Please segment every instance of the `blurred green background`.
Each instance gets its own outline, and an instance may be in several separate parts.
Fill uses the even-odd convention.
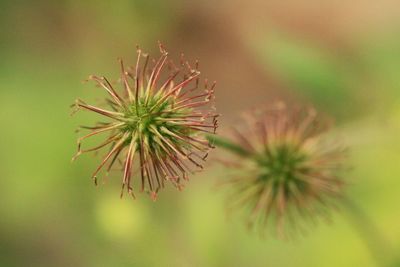
[[[331,225],[320,224],[307,236],[291,242],[262,238],[245,230],[242,218],[225,216],[224,193],[215,189],[215,185],[224,174],[221,168],[210,163],[206,171],[193,177],[182,193],[169,186],[154,204],[144,193],[136,200],[119,198],[120,176],[115,173],[105,186],[94,187],[89,176],[100,159],[86,156],[71,165],[70,160],[76,151],[77,125],[94,121],[97,117],[84,113],[71,118],[69,106],[78,97],[95,101],[105,95],[91,84],[80,83],[91,73],[117,79],[119,69],[116,57],[122,57],[130,64],[134,64],[136,43],[153,55],[158,55],[157,40],[161,40],[175,58],[183,51],[189,59],[199,59],[202,76],[217,81],[217,108],[222,115],[221,130],[228,129],[240,112],[275,99],[290,99],[314,104],[323,112],[335,118],[340,133],[351,147],[348,195],[364,210],[382,233],[390,248],[385,263],[397,266],[400,248],[400,74],[400,2],[391,0],[321,1],[236,0],[206,1],[161,0],[81,1],[64,0],[58,1],[2,1],[0,8],[0,266],[281,266],[377,266],[364,241],[368,234],[354,227],[345,210],[338,211]]]

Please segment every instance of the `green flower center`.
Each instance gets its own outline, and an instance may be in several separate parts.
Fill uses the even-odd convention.
[[[163,151],[160,147],[160,143],[162,143],[166,146],[170,146],[161,140],[161,136],[172,145],[178,147],[187,145],[177,137],[190,135],[191,131],[180,119],[192,111],[189,109],[182,109],[174,110],[174,99],[167,99],[163,100],[158,94],[148,96],[147,100],[145,96],[141,97],[137,103],[132,103],[125,112],[125,119],[127,119],[125,126],[122,131],[127,132],[136,133],[138,146],[140,148],[142,140],[144,142],[152,149]],[[130,143],[131,139],[130,137],[125,143]]]
[[[306,173],[308,168],[305,164],[308,156],[296,147],[296,146],[289,144],[279,144],[270,147],[260,158],[258,162],[262,170],[260,174],[259,178],[266,182],[271,182],[277,186],[283,186],[288,187],[294,183],[298,188],[302,188],[305,183],[302,179],[302,174]]]

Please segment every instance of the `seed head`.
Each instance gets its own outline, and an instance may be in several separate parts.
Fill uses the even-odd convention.
[[[188,180],[188,174],[203,168],[202,163],[206,158],[212,145],[202,136],[206,133],[214,134],[217,127],[217,115],[213,104],[215,81],[210,87],[206,79],[203,91],[199,86],[199,78],[198,63],[193,67],[181,57],[181,61],[178,67],[168,60],[168,54],[160,43],[159,46],[161,55],[157,61],[149,62],[149,56],[145,54],[138,47],[136,66],[127,69],[120,59],[121,77],[117,83],[121,84],[123,89],[120,93],[106,78],[92,75],[87,79],[93,81],[107,92],[109,96],[106,100],[107,108],[101,108],[86,103],[78,98],[75,104],[76,110],[82,109],[94,112],[109,120],[105,122],[100,122],[91,127],[81,126],[91,132],[78,139],[78,151],[74,159],[83,153],[100,150],[105,147],[110,147],[108,151],[92,176],[97,185],[97,174],[107,165],[106,170],[107,175],[116,162],[120,162],[123,172],[121,198],[125,190],[134,197],[132,176],[140,172],[140,191],[147,191],[154,200],[158,191],[163,188],[165,181],[171,181],[178,189],[182,189],[182,180]],[[101,133],[109,133],[104,142],[93,148],[82,149],[81,144],[83,140]]]
[[[282,103],[278,103],[269,110],[255,112],[245,115],[244,130],[234,129],[233,133],[235,142],[225,147],[239,155],[236,161],[224,162],[236,171],[224,185],[230,185],[231,194],[228,202],[231,209],[245,206],[248,213],[248,223],[250,227],[256,227],[262,232],[271,222],[278,227],[273,227],[280,237],[292,236],[299,232],[304,232],[306,221],[314,222],[316,218],[320,216],[329,217],[331,208],[335,207],[335,200],[341,195],[344,182],[340,177],[344,154],[342,146],[326,136],[327,130],[327,124],[322,121],[314,109],[296,108],[290,109]]]

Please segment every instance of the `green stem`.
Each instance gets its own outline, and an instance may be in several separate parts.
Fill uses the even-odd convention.
[[[207,135],[206,137],[210,143],[216,145],[216,146],[227,150],[236,154],[240,156],[244,156],[244,157],[252,155],[251,154],[251,153],[240,146],[228,140],[228,139],[213,135]]]
[[[387,266],[388,261],[386,260],[390,259],[391,249],[389,243],[372,220],[370,218],[355,202],[346,197],[344,200],[345,205],[348,210],[347,215],[354,227],[359,233],[369,250],[371,255],[375,259],[377,266]]]

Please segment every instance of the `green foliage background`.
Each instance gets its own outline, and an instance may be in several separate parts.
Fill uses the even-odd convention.
[[[0,266],[285,266],[377,266],[364,243],[365,233],[354,228],[345,209],[339,211],[330,225],[322,223],[305,237],[289,242],[260,237],[247,232],[240,217],[227,217],[224,208],[224,192],[215,189],[215,184],[224,176],[224,170],[210,163],[207,170],[193,177],[184,191],[179,193],[171,187],[160,194],[158,202],[153,203],[144,193],[135,201],[129,198],[119,199],[120,174],[112,175],[106,185],[94,188],[89,176],[100,158],[85,156],[72,165],[70,161],[76,150],[76,125],[95,121],[96,117],[86,113],[70,118],[69,105],[78,97],[96,101],[105,95],[91,84],[80,83],[90,74],[106,75],[113,79],[118,77],[117,57],[124,57],[130,64],[134,63],[136,42],[153,54],[157,54],[156,40],[162,40],[175,59],[182,50],[192,59],[199,58],[204,75],[217,81],[217,105],[223,116],[221,130],[228,129],[240,112],[276,98],[288,98],[315,104],[323,112],[336,118],[339,133],[351,147],[348,195],[363,208],[388,241],[393,257],[386,260],[395,267],[400,247],[400,193],[400,61],[399,16],[394,16],[400,5],[386,0],[376,13],[358,12],[354,10],[375,10],[373,1],[352,5],[342,1],[334,8],[359,15],[350,19],[329,13],[330,8],[315,1],[305,1],[301,8],[295,4],[278,4],[273,1],[266,5],[261,1],[186,1],[141,0],[131,1],[0,1]],[[307,20],[314,15],[319,28]],[[333,26],[326,21],[342,22]]]

